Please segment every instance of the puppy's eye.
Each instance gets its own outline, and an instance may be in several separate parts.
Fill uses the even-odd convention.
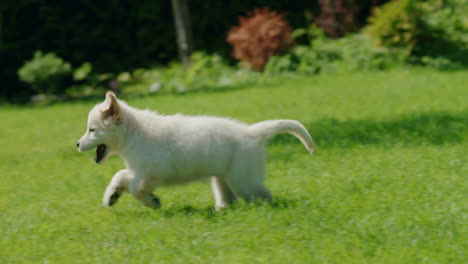
[[[89,132],[95,132],[95,129],[89,129]]]

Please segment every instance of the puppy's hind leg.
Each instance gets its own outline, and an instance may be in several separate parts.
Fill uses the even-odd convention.
[[[241,197],[247,202],[252,202],[259,201],[272,203],[272,196],[269,190],[264,186],[262,182],[254,181],[245,181],[240,185],[238,181],[231,184],[233,190],[237,195]]]
[[[218,177],[212,177],[211,180],[211,185],[213,193],[215,200],[215,208],[217,211],[221,209],[226,208],[228,205],[233,203],[236,198],[235,194],[233,193],[229,187],[225,184],[223,180]]]
[[[270,191],[265,187],[263,182],[265,173],[263,152],[256,155],[251,155],[248,159],[246,158],[237,160],[233,165],[226,181],[231,190],[238,196],[249,202],[260,200],[261,201],[272,202],[272,197]]]
[[[132,177],[132,175],[129,170],[124,169],[117,172],[113,177],[110,183],[107,187],[104,194],[103,199],[103,205],[106,206],[111,206],[115,204],[123,192],[126,191],[128,192],[128,186],[130,181]]]

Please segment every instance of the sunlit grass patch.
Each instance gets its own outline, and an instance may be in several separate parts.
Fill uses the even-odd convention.
[[[216,212],[208,181],[155,190],[162,201],[162,209],[154,211],[143,206],[128,195],[124,195],[113,209],[101,207],[102,193],[112,175],[124,166],[118,157],[114,157],[99,167],[92,160],[94,153],[77,153],[75,143],[84,131],[88,111],[99,100],[95,99],[40,106],[17,107],[7,106],[0,108],[0,148],[1,192],[0,207],[0,263],[213,263],[463,263],[466,258],[467,241],[466,216],[466,188],[468,136],[467,75],[463,72],[438,72],[414,69],[383,73],[328,76],[289,80],[285,79],[271,86],[262,86],[218,92],[139,97],[123,96],[133,106],[155,109],[164,114],[178,113],[229,116],[249,123],[274,118],[296,118],[306,125],[317,143],[316,152],[311,156],[295,138],[289,135],[280,135],[272,139],[268,147],[268,175],[266,183],[274,195],[274,204],[237,203],[227,210]]]

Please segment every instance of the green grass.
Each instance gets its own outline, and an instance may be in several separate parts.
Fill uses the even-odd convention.
[[[112,175],[124,166],[118,157],[114,157],[100,167],[92,162],[93,153],[78,153],[74,145],[85,129],[87,112],[98,100],[81,101],[43,106],[0,106],[0,172],[0,263],[371,263],[466,263],[468,246],[467,228],[468,122],[468,76],[466,72],[438,72],[420,69],[400,69],[387,72],[318,76],[301,79],[286,79],[274,85],[216,92],[125,98],[133,106],[156,109],[165,114],[178,113],[228,116],[248,122],[277,118],[299,119],[308,127],[317,144],[316,154],[310,156],[296,138],[288,135],[276,136],[267,147],[269,156],[267,185],[275,197],[274,205],[238,204],[222,212],[213,212],[213,201],[208,182],[158,189],[163,207],[156,211],[144,207],[126,194],[113,209],[101,207],[102,194]]]

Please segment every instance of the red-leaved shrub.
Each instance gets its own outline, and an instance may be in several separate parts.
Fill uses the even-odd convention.
[[[252,13],[248,13],[248,17],[239,16],[239,25],[232,28],[228,33],[227,42],[233,46],[232,56],[251,66],[255,70],[261,71],[268,61],[271,56],[279,54],[285,51],[292,46],[293,42],[291,35],[292,29],[284,19],[285,14],[281,14],[263,7],[262,9],[255,9]]]

